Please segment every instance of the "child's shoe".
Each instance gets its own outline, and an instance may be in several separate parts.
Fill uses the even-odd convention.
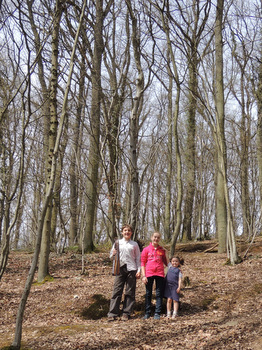
[[[172,319],[175,319],[177,316],[177,312],[173,312]]]
[[[167,318],[171,318],[171,311],[168,311],[167,314]]]

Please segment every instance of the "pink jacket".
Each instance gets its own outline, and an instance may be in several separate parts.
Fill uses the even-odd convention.
[[[165,253],[165,250],[160,246],[159,245],[156,249],[150,242],[150,245],[144,248],[141,255],[141,266],[145,266],[145,273],[146,277],[156,276],[165,277],[164,269],[164,265],[167,265],[167,261]]]

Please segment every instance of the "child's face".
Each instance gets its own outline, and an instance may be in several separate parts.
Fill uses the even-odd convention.
[[[179,267],[180,265],[180,263],[178,259],[177,258],[173,258],[171,261],[172,266],[175,267]]]
[[[154,233],[151,238],[151,239],[153,246],[158,246],[159,244],[160,238],[160,234],[158,233]]]
[[[122,235],[125,240],[130,240],[132,235],[132,231],[129,227],[125,227],[122,232]]]

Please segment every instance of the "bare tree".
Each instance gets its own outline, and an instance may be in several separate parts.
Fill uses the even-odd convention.
[[[14,339],[12,345],[13,349],[20,349],[21,345],[22,331],[22,325],[23,317],[26,305],[27,299],[29,295],[35,272],[37,264],[40,251],[40,248],[46,215],[49,203],[51,199],[54,185],[55,182],[57,159],[59,151],[59,147],[62,135],[66,114],[67,105],[68,101],[68,95],[73,71],[74,63],[74,59],[76,48],[77,43],[82,22],[85,11],[86,5],[86,0],[85,0],[83,4],[82,11],[79,23],[71,56],[70,63],[70,69],[68,77],[62,109],[61,116],[59,123],[51,160],[50,176],[46,191],[45,196],[43,203],[42,210],[39,222],[36,246],[32,262],[20,302],[17,315],[16,322],[16,326]]]
[[[236,244],[233,226],[233,221],[228,189],[227,178],[226,155],[226,150],[224,128],[224,121],[225,117],[224,110],[224,94],[223,71],[223,53],[222,34],[223,22],[224,0],[218,0],[217,2],[215,28],[214,31],[215,32],[216,68],[215,84],[216,88],[215,100],[216,112],[216,123],[214,131],[215,138],[217,149],[217,164],[218,174],[216,194],[217,196],[217,217],[218,221],[222,216],[222,228],[219,221],[219,227],[219,246],[221,251],[224,245],[225,235],[226,235],[228,253],[231,264],[237,263],[239,259],[237,253]],[[224,221],[225,211],[226,209],[226,231],[223,232],[225,223]]]
[[[57,0],[54,15],[54,25],[52,33],[52,57],[51,59],[52,63],[50,83],[50,124],[48,146],[48,152],[46,166],[46,183],[45,185],[47,190],[49,188],[51,172],[52,160],[57,134],[58,119],[57,104],[58,75],[58,55],[60,22],[63,11],[63,1]],[[47,208],[43,231],[41,245],[41,249],[39,262],[38,275],[38,281],[41,282],[49,273],[48,267],[50,250],[51,232],[52,204],[52,201],[53,191]]]

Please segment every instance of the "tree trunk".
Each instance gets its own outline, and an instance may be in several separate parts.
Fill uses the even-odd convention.
[[[217,146],[218,164],[218,181],[216,193],[217,195],[217,213],[219,232],[218,231],[219,245],[219,253],[224,247],[226,234],[226,238],[229,258],[232,265],[238,262],[238,258],[234,233],[233,228],[233,221],[229,196],[227,182],[226,155],[226,148],[224,130],[224,94],[223,71],[223,54],[222,33],[224,0],[217,0],[217,7],[215,27],[215,44],[216,54],[215,58],[216,62],[216,79],[215,83],[216,89],[215,102],[217,114],[216,115],[217,120],[215,133],[215,137]],[[222,231],[225,229],[226,227],[226,231]]]
[[[104,56],[104,63],[110,78],[110,87],[113,94],[107,100],[105,94],[103,100],[103,106],[106,130],[106,144],[108,149],[109,161],[109,165],[107,166],[107,161],[103,158],[104,169],[106,176],[108,191],[108,198],[109,202],[108,211],[108,216],[109,226],[108,230],[111,241],[113,243],[118,232],[118,224],[120,219],[121,209],[121,201],[120,203],[121,194],[119,194],[119,175],[121,152],[119,143],[120,127],[120,123],[126,94],[127,84],[127,79],[130,66],[130,37],[128,24],[126,28],[127,38],[123,54],[124,58],[118,65],[118,58],[117,45],[118,39],[116,30],[117,28],[117,18],[113,16],[113,27],[111,39],[112,43],[106,42],[105,46],[109,54]]]
[[[43,229],[47,209],[51,199],[55,180],[56,170],[56,165],[60,142],[62,135],[66,112],[67,107],[68,95],[72,77],[74,63],[75,51],[76,46],[78,39],[81,26],[86,6],[86,0],[85,0],[83,4],[81,16],[79,23],[78,29],[76,35],[71,57],[70,60],[70,67],[64,99],[62,108],[62,112],[60,120],[56,139],[53,151],[51,160],[50,175],[48,186],[46,191],[41,214],[39,222],[37,234],[36,245],[32,262],[26,282],[24,290],[22,294],[17,314],[14,340],[12,344],[12,348],[19,350],[21,346],[22,330],[22,325],[23,317],[27,300],[29,295],[35,272],[37,265],[39,255]]]
[[[60,22],[62,14],[62,4],[60,0],[57,0],[55,12],[54,27],[52,34],[52,62],[51,75],[50,98],[50,119],[49,142],[49,147],[46,166],[46,172],[47,176],[46,181],[46,189],[49,188],[52,160],[57,134],[58,117],[57,114],[57,99],[58,77],[58,50],[59,40]],[[52,209],[52,195],[50,201],[47,208],[43,231],[42,237],[40,257],[39,261],[38,278],[38,282],[42,282],[49,273],[48,268],[50,248],[51,225]]]
[[[136,16],[133,11],[132,5],[130,0],[126,0],[126,2],[131,20],[132,26],[132,45],[133,49],[136,68],[138,73],[136,81],[136,95],[132,102],[133,102],[131,114],[130,119],[130,138],[131,180],[131,216],[130,223],[134,231],[133,237],[136,238],[137,234],[138,227],[139,207],[139,184],[138,167],[137,163],[138,159],[137,148],[138,141],[139,123],[139,119],[141,112],[143,102],[144,82],[144,76],[142,67],[141,62],[140,42],[139,31],[137,25],[137,20]]]
[[[262,53],[261,46],[262,48],[262,44],[260,41],[260,60],[258,68],[258,79],[257,88],[255,92],[257,101],[257,114],[258,112],[257,119],[258,119],[257,124],[257,157],[259,172],[259,178],[260,200],[260,211],[262,214]],[[261,6],[262,8],[262,3]]]
[[[70,213],[71,215],[69,233],[69,246],[72,246],[77,243],[78,229],[79,231],[78,222],[78,216],[79,212],[78,207],[78,185],[79,181],[78,176],[78,170],[80,159],[80,143],[81,127],[80,129],[82,115],[84,104],[84,94],[85,74],[86,68],[85,61],[85,57],[86,49],[82,54],[81,60],[80,73],[79,85],[78,102],[77,108],[76,117],[73,128],[74,130],[71,154],[71,158],[69,170],[70,182]]]
[[[226,202],[224,187],[225,186],[224,182],[223,165],[226,167],[226,146],[224,132],[224,95],[223,72],[223,58],[222,35],[222,25],[224,0],[217,0],[217,16],[215,26],[216,55],[216,91],[215,100],[217,115],[217,129],[218,134],[217,136],[220,140],[220,144],[218,147],[216,155],[217,157],[217,171],[216,194],[216,215],[218,234],[218,242],[219,240],[218,252],[222,253],[226,252],[227,215]]]
[[[179,108],[180,104],[181,84],[179,80],[179,76],[177,68],[175,56],[172,48],[169,29],[164,18],[162,12],[162,22],[164,30],[166,35],[168,51],[168,55],[170,56],[170,63],[173,71],[170,69],[169,73],[172,74],[176,84],[176,92],[175,107],[172,113],[173,123],[173,133],[175,150],[176,164],[177,167],[176,172],[177,198],[176,206],[175,219],[175,226],[174,231],[172,235],[171,241],[170,258],[174,255],[176,243],[181,230],[182,218],[182,201],[183,197],[182,174],[182,165],[180,152],[179,141],[178,126]]]
[[[184,209],[183,232],[183,241],[192,240],[192,220],[193,210],[195,191],[195,136],[196,130],[195,119],[197,103],[196,99],[197,93],[197,62],[196,53],[193,47],[192,52],[192,56],[189,63],[189,93],[188,102],[189,106],[187,124],[187,138],[186,151],[185,162],[186,166],[185,187],[185,205]]]
[[[94,250],[93,235],[95,219],[95,215],[97,202],[97,187],[98,173],[100,161],[100,151],[99,147],[100,135],[100,123],[101,101],[102,92],[101,87],[101,68],[102,56],[104,48],[103,37],[102,33],[104,16],[103,9],[103,0],[96,0],[96,18],[94,28],[94,44],[92,78],[92,97],[90,117],[90,131],[91,129],[89,155],[87,173],[87,187],[86,210],[86,222],[84,236],[82,241],[83,243],[85,252],[90,252]]]
[[[171,219],[170,221],[171,215],[171,188],[173,172],[173,150],[172,152],[173,146],[173,123],[172,119],[173,113],[172,94],[173,88],[173,78],[171,70],[169,67],[170,61],[170,55],[168,50],[168,63],[167,68],[169,75],[168,99],[168,135],[167,158],[167,166],[166,187],[164,223],[164,236],[166,240],[170,240],[171,236]]]

